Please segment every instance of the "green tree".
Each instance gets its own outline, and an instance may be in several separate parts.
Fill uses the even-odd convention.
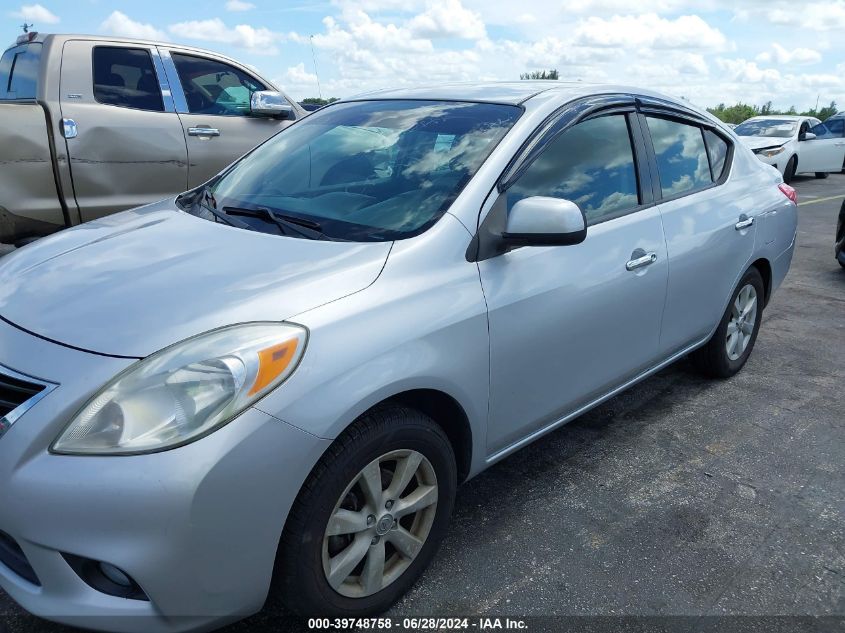
[[[837,113],[837,106],[835,101],[831,101],[829,106],[823,108],[817,113],[816,117],[823,121],[833,115]]]
[[[321,105],[321,106],[330,104],[340,99],[336,97],[332,97],[327,99],[324,98],[311,97],[303,99],[299,103],[308,104]]]
[[[559,72],[555,69],[551,70],[535,71],[520,74],[520,80],[559,80]]]

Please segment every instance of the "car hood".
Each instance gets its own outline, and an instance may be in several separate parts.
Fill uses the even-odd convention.
[[[252,321],[279,321],[366,288],[379,277],[392,243],[360,243],[306,240],[248,231],[201,219],[175,209],[172,201],[114,215],[55,234],[0,258],[0,317],[20,328],[65,345],[107,355],[142,357],[189,337],[221,326]]]
[[[792,140],[788,138],[745,136],[739,136],[740,141],[747,147],[753,150],[758,149],[772,147],[778,147]]]

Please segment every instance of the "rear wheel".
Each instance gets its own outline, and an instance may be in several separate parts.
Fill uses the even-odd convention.
[[[339,617],[367,617],[385,611],[408,590],[427,567],[446,532],[454,500],[457,479],[455,458],[450,442],[441,428],[426,415],[406,407],[392,406],[375,409],[364,416],[334,442],[313,471],[292,508],[281,540],[274,589],[288,608],[302,616]]]
[[[750,355],[758,334],[762,315],[764,296],[764,286],[762,277],[757,268],[752,267],[745,274],[738,285],[718,327],[709,342],[692,354],[692,358],[697,367],[706,375],[716,378],[728,378],[737,373],[744,365]]]
[[[784,181],[786,184],[790,184],[794,178],[796,172],[797,166],[797,157],[793,155],[789,160],[786,165],[783,176]]]
[[[828,178],[829,174],[828,172],[816,172],[814,176],[818,179],[824,179]]]

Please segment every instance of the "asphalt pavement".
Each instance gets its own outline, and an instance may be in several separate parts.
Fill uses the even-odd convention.
[[[798,178],[794,184],[800,195],[798,242],[790,274],[765,311],[755,350],[742,373],[727,381],[709,381],[698,376],[688,362],[683,360],[503,461],[461,487],[451,528],[438,557],[419,583],[388,614],[395,617],[414,616],[683,616],[694,630],[705,630],[708,616],[788,616],[766,630],[845,631],[845,272],[833,258],[835,221],[845,193],[845,174],[826,179]],[[0,628],[15,633],[71,631],[25,614],[0,591]],[[259,614],[222,630],[228,633],[282,631],[279,609],[271,605]],[[816,628],[793,616],[839,616]],[[553,620],[552,631],[567,621],[588,622],[592,620]]]

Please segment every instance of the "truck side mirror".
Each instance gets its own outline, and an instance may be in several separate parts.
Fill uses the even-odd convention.
[[[285,119],[292,118],[293,112],[293,108],[280,92],[265,90],[253,92],[250,98],[250,114],[254,116],[273,117],[281,119]]]

